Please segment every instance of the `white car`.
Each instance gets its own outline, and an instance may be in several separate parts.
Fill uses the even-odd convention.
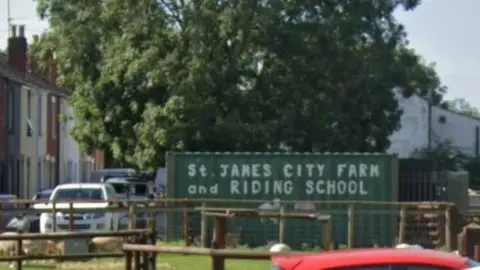
[[[115,212],[107,212],[110,205],[108,202],[99,202],[97,201],[116,199],[116,193],[114,188],[109,183],[74,183],[70,184],[63,184],[58,186],[54,189],[50,198],[49,202],[42,206],[39,205],[35,208],[47,210],[40,215],[40,232],[43,233],[65,231],[69,231],[69,213],[63,213],[61,209],[70,209],[70,201],[85,201],[73,203],[73,208],[92,209],[97,209],[104,208],[106,212],[88,212],[88,210],[83,213],[77,213],[73,214],[74,224],[74,231],[114,231],[118,230],[119,224],[119,214]],[[54,218],[52,211],[53,207],[52,202],[55,202],[56,208],[56,214]],[[53,219],[56,218],[56,228],[53,228]],[[92,202],[87,201],[92,200]]]

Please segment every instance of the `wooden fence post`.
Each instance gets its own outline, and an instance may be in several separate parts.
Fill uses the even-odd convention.
[[[188,204],[186,199],[184,199],[182,203],[183,205],[183,234],[185,246],[190,246],[190,237],[189,233],[190,225],[188,211]]]
[[[133,215],[135,209],[132,209],[130,200],[128,201],[126,205],[127,211],[128,211],[127,216],[127,230],[131,230],[134,225],[131,220],[131,215]],[[125,270],[132,270],[132,262],[133,252],[128,250],[124,250],[125,256]],[[134,238],[132,237],[124,237],[124,241],[128,243],[134,244]],[[123,204],[118,204],[121,205]]]
[[[215,249],[225,249],[225,245],[226,243],[225,239],[227,228],[226,229],[227,221],[226,217],[216,217],[214,238],[212,242],[212,248]],[[219,257],[213,256],[212,259],[212,270],[225,270],[225,258],[223,257]]]
[[[150,252],[144,251],[142,251],[141,254],[141,269],[145,270],[149,270],[150,262]],[[141,243],[146,245],[149,244],[150,238],[150,232],[148,232],[143,235],[142,234]]]
[[[207,224],[208,220],[206,215],[205,214],[205,208],[207,207],[207,203],[206,202],[202,202],[201,207],[202,207],[201,214],[201,223],[200,242],[200,246],[203,248],[207,247],[207,238],[206,240],[207,234]]]
[[[323,229],[322,231],[322,235],[324,250],[326,251],[331,250],[333,249],[332,244],[332,221],[331,216],[327,221],[321,222],[323,223],[322,225]]]
[[[279,220],[279,234],[278,239],[279,237],[279,243],[285,243],[284,236],[285,238],[285,220],[283,217],[285,210],[284,204],[283,202],[280,209],[280,213],[281,217]]]
[[[16,256],[20,257],[21,256],[23,255],[23,247],[22,242],[23,242],[21,238],[17,240],[16,247]],[[20,259],[18,259],[16,263],[16,270],[22,270],[22,260]],[[18,233],[21,234],[22,234],[22,231],[18,230]]]
[[[136,204],[133,202],[129,201],[128,204],[128,229],[131,230],[136,228]]]
[[[157,238],[156,229],[156,215],[154,215],[149,221],[148,227],[149,231],[149,241],[151,245],[155,246],[156,244],[156,236]],[[157,253],[155,252],[151,252],[149,255],[149,270],[156,270],[156,263]]]
[[[74,226],[73,209],[73,202],[70,202],[69,205],[69,212],[70,210],[69,217],[69,231],[74,231]]]
[[[451,221],[451,212],[452,206],[451,204],[447,204],[446,206],[445,213],[445,245],[450,252],[452,249],[452,243],[451,232],[452,228],[451,227],[452,222]]]
[[[407,217],[406,210],[406,206],[404,205],[402,205],[400,211],[400,217],[399,226],[398,239],[397,244],[404,243],[405,239],[406,227],[406,215]]]
[[[125,270],[132,270],[132,252],[130,251],[126,250],[124,251],[125,255]]]
[[[348,236],[347,234],[348,239],[348,243],[347,244],[349,249],[350,249],[354,248],[355,242],[354,244],[355,238],[355,215],[354,217],[355,211],[355,205],[353,204],[349,204],[348,207]]]
[[[133,269],[135,270],[139,270],[141,269],[140,256],[140,251],[135,251],[133,252],[134,254],[134,264]],[[138,237],[136,243],[138,244]]]
[[[56,206],[56,202],[54,199],[52,202],[52,231],[55,232],[57,231],[57,220],[56,213],[57,215]]]

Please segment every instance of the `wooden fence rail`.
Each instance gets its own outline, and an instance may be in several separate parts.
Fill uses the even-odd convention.
[[[178,224],[174,224],[177,212],[184,215],[181,219],[183,230],[183,237],[186,245],[192,244],[192,239],[200,239],[205,244],[205,215],[215,219],[220,215],[229,218],[239,217],[239,208],[247,209],[251,212],[257,209],[259,203],[264,203],[264,200],[243,200],[240,204],[238,200],[220,199],[193,199],[181,198],[179,199],[155,199],[147,201],[123,200],[95,201],[87,201],[91,202],[108,202],[109,206],[105,208],[80,208],[74,207],[75,202],[88,202],[83,201],[56,202],[25,200],[13,200],[0,202],[0,232],[4,217],[8,213],[17,213],[32,214],[51,213],[54,217],[60,211],[68,221],[68,228],[73,232],[74,214],[89,212],[94,213],[116,212],[127,213],[129,222],[138,220],[138,214],[148,214],[152,216],[158,213],[166,214],[163,223],[165,240],[177,240],[181,237],[178,229]],[[458,231],[455,225],[457,216],[452,214],[453,204],[438,202],[416,202],[410,203],[396,202],[355,201],[348,200],[344,201],[307,201],[315,206],[313,212],[318,216],[348,215],[348,243],[344,243],[351,247],[355,246],[353,235],[355,235],[354,219],[355,215],[363,214],[368,215],[391,215],[392,219],[398,219],[398,241],[402,242],[410,236],[407,224],[407,217],[416,216],[436,215],[441,217],[442,223],[437,227],[442,227],[440,231],[442,244],[449,248],[455,248],[453,239]],[[281,201],[282,215],[287,215],[293,218],[296,214],[298,219],[303,219],[305,214],[297,213],[293,205],[302,201]],[[201,214],[203,226],[193,225],[192,221],[197,216],[193,213]],[[285,236],[285,226],[280,221],[279,240],[283,240]],[[269,217],[279,218],[276,213],[261,213],[265,217]],[[201,234],[193,235],[193,230],[189,229],[200,226]],[[223,209],[237,209],[235,214],[218,211]],[[57,229],[57,219],[52,218],[52,228]],[[17,208],[5,207],[9,204],[21,205]],[[423,209],[417,208],[419,204],[430,206]],[[35,208],[27,207],[35,204]],[[327,220],[323,222],[328,225]]]
[[[290,252],[286,253],[272,252],[261,252],[227,249],[213,249],[205,248],[183,247],[176,247],[132,244],[124,244],[123,249],[126,255],[125,266],[125,270],[154,270],[151,265],[146,264],[140,259],[143,257],[152,257],[156,258],[157,254],[162,253],[166,253],[184,255],[189,255],[210,256],[212,259],[212,270],[225,270],[225,259],[258,260],[270,260],[272,256],[303,254],[315,253],[313,252]],[[132,258],[134,258],[134,264],[132,267]]]
[[[138,230],[129,230],[114,232],[74,232],[52,233],[43,234],[35,233],[22,233],[16,234],[0,235],[0,241],[16,241],[16,254],[13,256],[4,256],[0,257],[0,262],[16,262],[16,269],[21,270],[24,261],[41,260],[60,260],[64,261],[69,260],[73,260],[97,258],[118,258],[126,256],[123,252],[93,253],[64,254],[32,255],[27,255],[23,254],[23,240],[57,240],[89,238],[100,237],[123,237],[132,243],[147,243],[149,239],[153,239],[155,236],[155,231],[150,229]]]

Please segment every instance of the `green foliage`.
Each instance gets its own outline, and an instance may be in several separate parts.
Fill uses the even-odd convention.
[[[451,100],[443,101],[441,105],[445,108],[456,112],[466,116],[478,119],[480,119],[480,113],[477,108],[473,107],[469,102],[462,98],[458,98]]]
[[[456,171],[460,163],[459,157],[462,156],[460,152],[453,147],[453,142],[446,140],[448,141],[440,142],[430,149],[426,148],[417,149],[412,155],[414,158],[427,159],[433,160],[437,162],[437,165],[441,168],[448,170]]]
[[[51,29],[31,52],[43,60],[54,52],[60,63],[61,82],[75,91],[71,99],[78,120],[73,135],[84,148],[102,147],[109,149],[117,162],[133,164],[142,169],[152,169],[161,165],[165,150],[196,151],[384,151],[389,145],[388,136],[399,127],[400,111],[392,92],[394,88],[403,89],[406,96],[416,92],[422,95],[431,94],[439,102],[444,91],[432,65],[426,65],[418,54],[406,48],[406,35],[403,28],[392,15],[399,6],[411,11],[419,4],[419,0],[353,1],[253,1],[113,0],[37,0],[38,14],[50,22]]]
[[[469,173],[469,187],[477,191],[480,187],[480,157],[475,157],[470,159],[468,159],[470,160],[466,163],[465,168]]]
[[[469,172],[471,178],[476,178],[475,182],[480,182],[480,161],[480,157],[473,157],[470,155],[464,153],[459,149],[455,147],[453,141],[447,140],[436,144],[431,149],[425,148],[417,149],[411,156],[415,158],[428,159],[436,161],[440,168],[447,170],[455,171],[460,170],[465,170]],[[478,183],[477,186],[480,186]]]

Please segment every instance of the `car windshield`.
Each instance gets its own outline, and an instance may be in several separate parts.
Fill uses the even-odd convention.
[[[83,200],[81,201],[88,200],[104,200],[104,196],[101,188],[74,188],[72,189],[61,189],[57,190],[53,199],[53,200],[58,201],[64,201]]]
[[[39,192],[36,197],[36,200],[46,200],[50,199],[50,198],[52,191],[42,191],[44,192]]]
[[[93,182],[100,182],[103,177],[104,181],[111,178],[124,177],[129,175],[135,173],[135,170],[131,169],[119,168],[115,169],[109,169],[91,172],[90,177],[90,181]]]
[[[121,194],[133,196],[147,196],[147,185],[145,184],[137,184],[115,183],[111,183],[115,190],[116,194]]]

